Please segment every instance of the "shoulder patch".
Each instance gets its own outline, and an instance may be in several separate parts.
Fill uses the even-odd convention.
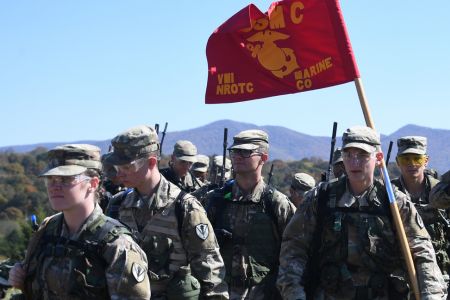
[[[209,228],[207,224],[199,223],[201,224],[196,225],[195,230],[197,235],[200,239],[205,240],[208,238],[209,234]]]
[[[145,268],[144,268],[140,265],[138,263],[134,262],[132,265],[132,272],[133,276],[136,280],[139,283],[143,281],[145,277],[146,272]]]

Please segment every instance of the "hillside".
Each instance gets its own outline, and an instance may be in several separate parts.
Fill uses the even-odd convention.
[[[240,131],[248,129],[253,129],[258,128],[268,132],[270,139],[270,159],[291,160],[299,160],[303,158],[308,158],[315,157],[328,160],[330,145],[330,137],[314,136],[305,134],[280,126],[257,126],[253,124],[240,122],[229,120],[221,120],[203,126],[191,129],[180,131],[167,132],[163,147],[163,153],[167,155],[171,153],[173,146],[177,140],[184,139],[191,140],[198,148],[199,153],[210,155],[222,153],[223,137],[223,129],[228,127],[228,146],[232,141],[232,137]],[[383,152],[387,152],[389,141],[394,141],[394,145],[391,158],[391,162],[393,162],[397,149],[395,142],[398,137],[409,135],[422,135],[428,138],[430,160],[429,167],[437,169],[441,174],[450,168],[450,130],[435,129],[413,125],[406,125],[388,136],[382,135]],[[51,148],[63,143],[43,143],[40,144],[0,147],[0,152],[10,151],[22,153],[32,151],[38,147]],[[103,152],[107,151],[110,141],[106,140],[103,141],[72,141],[75,143],[90,143],[99,146]],[[340,145],[340,136],[337,139],[337,145]]]

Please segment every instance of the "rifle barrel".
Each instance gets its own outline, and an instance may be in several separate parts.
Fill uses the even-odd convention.
[[[160,144],[160,155],[162,155],[162,148],[165,137],[168,124],[168,122],[165,122],[164,131],[163,129],[162,136]]]
[[[330,152],[328,169],[326,175],[326,181],[328,181],[330,179],[332,167],[332,163],[334,151],[336,141],[337,123],[338,122],[334,122],[333,125],[332,137],[331,142],[331,147]]]
[[[221,185],[222,187],[225,182],[225,177],[226,159],[227,142],[228,132],[228,128],[224,128],[223,146],[223,157],[221,173]]]

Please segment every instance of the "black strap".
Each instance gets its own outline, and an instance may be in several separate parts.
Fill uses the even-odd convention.
[[[316,225],[313,236],[310,250],[309,257],[303,278],[306,296],[307,299],[313,299],[315,291],[319,284],[320,279],[319,264],[320,259],[319,255],[319,251],[321,246],[321,241],[323,230],[323,223],[325,216],[327,208],[327,204],[329,200],[329,187],[328,182],[322,182],[318,188],[318,202],[316,220]]]
[[[175,214],[177,219],[178,227],[178,231],[181,238],[182,235],[182,227],[184,219],[183,207],[184,199],[184,198],[187,193],[182,190],[180,190],[180,192],[177,197],[175,201]]]

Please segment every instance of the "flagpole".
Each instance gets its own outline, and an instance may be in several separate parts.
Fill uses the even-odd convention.
[[[417,277],[412,257],[399,211],[390,180],[386,165],[382,154],[378,158],[380,162],[379,168],[383,177],[390,203],[390,208],[400,244],[403,256],[405,260],[409,277],[416,300],[420,300],[420,295]],[[361,78],[355,78],[354,83],[355,81],[356,88],[367,126],[375,130],[375,128],[373,120],[371,116],[362,82]],[[378,147],[378,150],[381,154],[381,147]]]

